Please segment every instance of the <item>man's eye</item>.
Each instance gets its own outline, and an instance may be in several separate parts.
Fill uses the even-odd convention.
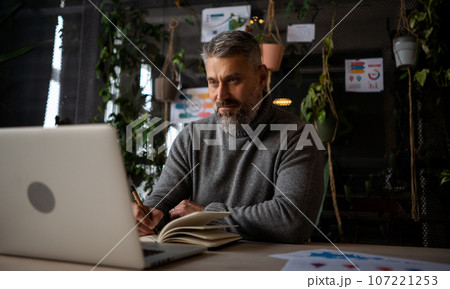
[[[208,83],[210,86],[214,86],[218,83],[217,82],[213,80],[209,80]]]

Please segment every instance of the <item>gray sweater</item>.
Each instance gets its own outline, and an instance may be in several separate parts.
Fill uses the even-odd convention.
[[[298,243],[305,241],[312,232],[313,226],[310,221],[315,222],[321,202],[323,191],[323,153],[314,146],[305,146],[300,150],[298,145],[305,123],[293,114],[274,107],[270,98],[266,98],[254,121],[250,125],[251,129],[238,131],[235,137],[221,130],[205,130],[207,124],[218,128],[215,114],[189,124],[180,132],[173,145],[162,173],[150,196],[146,198],[144,204],[151,207],[156,207],[164,212],[165,216],[160,224],[161,228],[169,220],[167,212],[181,201],[187,199],[204,206],[206,211],[230,211],[231,215],[221,222],[239,226],[228,230],[239,234],[245,239],[263,241]],[[281,141],[282,134],[276,124],[286,124],[295,125],[297,130],[287,130],[287,140]],[[251,133],[258,131],[258,127],[263,129],[258,133]]]

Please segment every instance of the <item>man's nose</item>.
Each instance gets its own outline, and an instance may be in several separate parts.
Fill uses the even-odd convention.
[[[218,89],[217,99],[220,100],[224,100],[230,98],[228,88],[226,84],[220,83]]]

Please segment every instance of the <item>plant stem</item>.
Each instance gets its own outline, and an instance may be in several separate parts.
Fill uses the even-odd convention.
[[[335,181],[333,170],[333,166],[331,154],[331,144],[329,141],[327,144],[329,168],[330,189],[331,187],[332,195],[333,205],[335,213],[338,226],[340,241],[344,243],[344,237],[341,219],[340,217],[340,213],[338,208],[337,199],[337,194],[336,190]]]
[[[411,196],[412,206],[411,211],[412,219],[417,222],[420,218],[419,211],[417,191],[416,175],[415,162],[415,148],[414,125],[413,115],[412,98],[412,88],[411,71],[408,66],[409,88],[409,115],[410,137],[410,158],[411,180]]]

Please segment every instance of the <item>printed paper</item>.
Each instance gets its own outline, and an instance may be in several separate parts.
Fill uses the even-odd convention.
[[[283,254],[270,255],[272,257],[289,260],[282,270],[291,271],[358,271],[358,269],[362,271],[450,271],[450,265],[438,263],[419,261],[410,259],[398,258],[353,252],[341,252],[336,250],[319,249],[315,250],[307,250]]]
[[[345,60],[345,85],[346,91],[351,92],[379,92],[384,90],[383,69],[383,58],[370,58],[368,59],[361,59]]]
[[[250,19],[251,7],[249,4],[244,6],[236,6],[213,8],[203,9],[202,14],[201,41],[202,43],[209,42],[212,38],[220,33],[225,31],[232,30],[230,24],[233,19],[237,21],[240,19],[246,22]],[[239,30],[245,30],[246,23],[236,29]]]
[[[171,102],[170,119],[171,123],[188,123],[202,118],[214,113],[213,104],[210,99],[207,87],[202,87],[198,88],[192,88],[186,89],[182,91],[184,96],[180,94],[177,100]]]

